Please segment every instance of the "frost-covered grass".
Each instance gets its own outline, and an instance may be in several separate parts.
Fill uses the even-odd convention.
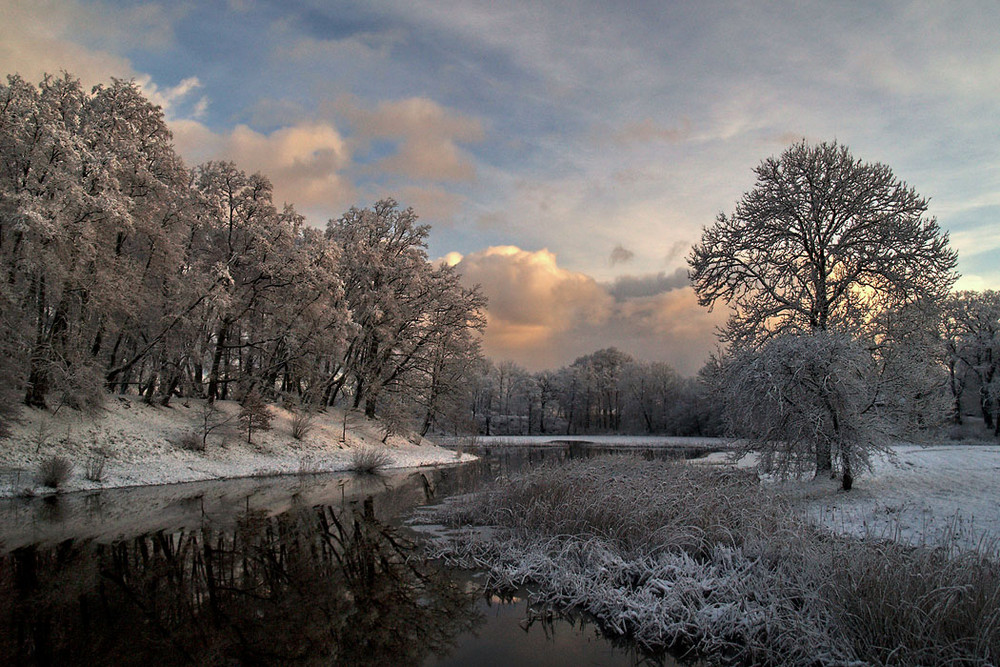
[[[353,450],[351,456],[350,470],[363,474],[377,474],[383,471],[392,465],[393,460],[390,454],[384,449],[366,445]]]
[[[837,537],[816,528],[781,495],[759,484],[753,472],[611,456],[540,468],[442,508],[440,517],[454,525],[495,527],[489,531],[473,531],[436,542],[436,552],[467,566],[485,567],[497,589],[533,584],[543,602],[588,611],[611,633],[630,636],[646,647],[683,649],[728,664],[994,664],[1000,654],[1000,582],[996,559],[983,553],[913,548],[896,542]]]

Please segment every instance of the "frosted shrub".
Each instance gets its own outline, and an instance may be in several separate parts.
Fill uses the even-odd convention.
[[[353,449],[351,456],[351,464],[349,469],[355,472],[366,474],[376,474],[381,472],[393,463],[393,459],[384,449],[368,446],[364,446]]]
[[[295,440],[304,440],[313,429],[315,425],[316,415],[308,410],[301,410],[293,414],[292,423],[292,435]]]
[[[68,480],[72,472],[72,463],[66,458],[62,456],[50,456],[42,461],[38,470],[38,480],[41,485],[56,489],[65,484]]]
[[[105,469],[107,462],[110,457],[110,452],[103,448],[98,447],[92,449],[85,463],[85,472],[84,474],[86,479],[95,482],[103,482],[105,475]]]

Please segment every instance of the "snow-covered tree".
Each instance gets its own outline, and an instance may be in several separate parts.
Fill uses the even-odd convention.
[[[339,219],[330,221],[326,235],[340,249],[340,271],[344,281],[344,296],[354,327],[347,337],[346,351],[339,365],[333,395],[348,382],[353,383],[354,408],[363,407],[369,417],[375,416],[379,394],[388,386],[415,390],[428,404],[434,402],[425,393],[433,390],[434,362],[436,354],[475,354],[478,348],[470,345],[452,346],[469,333],[483,327],[481,311],[486,303],[477,289],[463,289],[453,268],[429,264],[426,252],[427,226],[417,224],[417,216],[411,208],[401,209],[393,199],[385,199],[366,209],[352,208]]]
[[[960,419],[960,387],[964,388],[964,374],[970,372],[978,389],[981,413],[988,428],[994,428],[1000,436],[1000,344],[1000,293],[991,289],[980,292],[968,291],[958,292],[947,300],[944,313],[945,335],[951,366],[952,392],[956,402],[956,411]]]
[[[854,158],[846,147],[831,142],[812,146],[803,141],[785,150],[780,157],[765,159],[755,170],[758,182],[741,199],[732,215],[720,213],[715,224],[705,230],[689,256],[690,276],[701,305],[711,307],[721,302],[733,308],[723,339],[738,344],[754,344],[779,333],[820,331],[864,325],[880,312],[914,301],[941,302],[956,279],[957,254],[949,246],[947,233],[942,233],[935,219],[926,215],[927,201],[894,175],[889,167],[879,163],[868,164]]]
[[[689,256],[690,276],[701,305],[727,304],[733,311],[720,336],[732,355],[754,358],[769,339],[782,335],[829,334],[835,341],[846,335],[873,345],[889,332],[878,329],[892,319],[885,314],[902,312],[916,303],[924,310],[942,302],[954,284],[957,257],[933,217],[926,216],[927,201],[895,176],[886,165],[863,163],[835,142],[811,146],[804,141],[788,148],[780,157],[766,159],[755,169],[757,185],[743,196],[732,215],[720,214],[715,224],[705,230]],[[829,447],[836,439],[818,436],[813,440],[816,475],[831,470],[834,458]],[[881,371],[907,373],[897,365],[885,364]]]
[[[925,425],[921,418],[928,411],[942,415],[941,405],[946,399],[940,372],[935,387],[931,378],[921,378],[924,382],[900,382],[904,375],[891,369],[892,364],[903,363],[914,373],[941,371],[940,367],[906,355],[902,360],[890,345],[884,353],[875,353],[850,334],[824,331],[809,334],[789,333],[773,337],[755,350],[745,349],[727,360],[721,373],[724,401],[724,417],[731,431],[745,437],[740,453],[759,452],[761,470],[786,475],[812,471],[818,442],[831,452],[840,467],[843,489],[851,490],[856,472],[870,466],[873,454],[889,451],[889,444],[899,438],[917,438]],[[924,387],[923,391],[913,392],[915,386]]]

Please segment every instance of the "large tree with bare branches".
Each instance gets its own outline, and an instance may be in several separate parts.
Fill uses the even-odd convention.
[[[928,201],[895,176],[887,165],[856,160],[845,147],[834,142],[811,146],[804,141],[787,148],[780,157],[766,159],[755,169],[757,184],[739,201],[733,214],[720,213],[715,224],[707,229],[689,257],[690,275],[701,305],[710,307],[721,301],[734,309],[723,335],[728,343],[753,344],[783,332],[805,332],[866,325],[880,312],[916,301],[940,301],[949,291],[955,280],[956,256],[934,218],[927,215]]]
[[[738,203],[732,215],[721,213],[689,255],[690,276],[701,304],[711,307],[721,302],[732,308],[730,319],[720,334],[738,368],[763,351],[776,349],[769,342],[789,336],[837,334],[833,340],[860,340],[872,363],[855,364],[854,377],[870,366],[872,374],[865,411],[838,409],[826,400],[833,435],[808,439],[815,458],[817,475],[832,468],[831,443],[842,459],[845,489],[850,487],[850,459],[872,436],[862,427],[876,411],[881,419],[912,419],[908,410],[891,411],[886,389],[909,377],[920,379],[927,373],[912,373],[894,360],[913,355],[900,347],[926,338],[918,335],[899,336],[892,322],[914,319],[912,313],[929,313],[946,297],[955,281],[957,256],[934,218],[927,215],[927,202],[883,164],[861,162],[837,142],[812,145],[802,141],[756,167],[757,183]],[[782,440],[801,442],[800,433],[783,432],[789,423],[816,423],[815,415],[795,413],[794,392],[784,391],[779,376],[770,370],[751,376],[758,385],[727,389],[780,397],[789,413],[773,412],[783,423],[769,423],[763,443]],[[812,363],[796,369],[795,382],[803,382],[802,373],[825,365]],[[909,387],[904,393],[926,397],[932,387]],[[831,376],[826,370],[810,379],[828,383]],[[934,354],[929,350],[919,358],[930,360]],[[817,345],[799,345],[812,352]],[[855,414],[857,423],[843,423]]]

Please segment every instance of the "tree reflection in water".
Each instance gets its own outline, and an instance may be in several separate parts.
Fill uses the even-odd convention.
[[[219,530],[205,523],[197,530],[152,534],[108,545],[67,541],[52,549],[26,547],[0,557],[0,653],[14,664],[420,664],[428,655],[445,653],[457,637],[482,623],[482,615],[474,609],[475,595],[415,556],[413,545],[374,518],[370,497],[362,508],[342,509],[325,506],[270,517],[253,511],[240,517],[235,529]]]

